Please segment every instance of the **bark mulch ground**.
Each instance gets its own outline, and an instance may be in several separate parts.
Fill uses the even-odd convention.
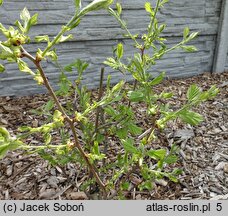
[[[172,90],[176,95],[172,101],[173,106],[178,106],[185,100],[185,96],[187,89],[192,83],[196,83],[203,89],[207,89],[212,85],[216,84],[220,89],[220,93],[215,99],[205,102],[195,110],[204,116],[205,121],[196,127],[187,126],[177,122],[170,124],[168,129],[164,133],[164,142],[171,143],[176,142],[180,147],[180,158],[177,166],[183,169],[183,173],[180,177],[180,182],[176,184],[166,180],[156,181],[153,190],[148,192],[140,192],[135,188],[127,193],[127,199],[180,199],[184,200],[193,199],[228,199],[228,72],[225,73],[212,75],[208,73],[191,78],[175,80],[168,80],[159,85],[156,90]],[[5,158],[0,161],[0,199],[92,199],[96,199],[96,195],[90,196],[82,192],[77,189],[86,177],[81,172],[80,177],[78,171],[73,164],[69,164],[63,169],[59,167],[52,167],[45,161],[41,159],[36,155],[27,155],[20,151],[9,152]],[[47,95],[35,95],[17,98],[11,97],[0,97],[0,124],[8,128],[11,132],[15,134],[18,127],[24,125],[38,126],[44,119],[36,115],[32,114],[31,110],[39,107],[49,100]],[[138,116],[142,121],[143,117],[139,112]]]

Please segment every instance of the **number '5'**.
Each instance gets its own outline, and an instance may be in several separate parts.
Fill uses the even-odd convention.
[[[218,211],[222,211],[222,203],[217,203],[216,211],[217,210]]]

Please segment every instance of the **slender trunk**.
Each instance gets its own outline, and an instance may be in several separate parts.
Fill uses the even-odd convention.
[[[89,160],[88,156],[87,155],[84,151],[79,142],[78,137],[74,124],[74,120],[69,117],[66,113],[64,109],[60,103],[57,97],[48,80],[39,61],[31,55],[25,50],[24,50],[22,46],[22,57],[26,57],[32,61],[35,65],[39,71],[41,76],[43,80],[43,82],[48,91],[50,95],[53,99],[60,112],[62,113],[66,122],[68,122],[68,123],[73,134],[75,145],[75,146],[79,151],[81,155],[86,163],[90,171],[93,175],[97,182],[104,192],[105,196],[107,194],[105,185],[100,178],[93,165]]]

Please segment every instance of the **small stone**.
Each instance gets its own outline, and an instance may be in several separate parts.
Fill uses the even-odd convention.
[[[9,166],[6,171],[6,174],[8,177],[12,175],[13,171],[13,167],[11,166]]]
[[[88,199],[87,195],[83,192],[74,192],[70,193],[70,198],[73,200],[87,200]]]
[[[142,198],[143,197],[139,194],[138,194],[135,199],[137,200],[141,200]]]
[[[228,164],[227,162],[224,166],[224,172],[227,173],[228,173]]]
[[[164,186],[164,187],[167,186],[168,182],[162,179],[158,179],[160,180],[155,180],[155,183],[159,185]]]
[[[217,196],[217,194],[213,192],[212,192],[211,191],[210,196],[212,198]]]

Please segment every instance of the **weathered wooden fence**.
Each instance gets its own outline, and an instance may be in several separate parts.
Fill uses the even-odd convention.
[[[193,31],[199,31],[200,33],[198,38],[191,43],[198,47],[198,52],[194,53],[185,53],[179,49],[166,55],[153,69],[152,73],[156,74],[160,71],[166,71],[168,77],[183,77],[196,75],[205,72],[221,72],[228,68],[228,57],[227,53],[228,45],[228,32],[227,34],[228,12],[227,10],[228,0],[171,0],[161,12],[159,16],[161,22],[166,22],[168,27],[164,33],[168,40],[170,46],[181,40],[182,36],[183,28],[187,26]],[[117,22],[104,11],[99,11],[90,14],[84,17],[79,27],[73,31],[74,39],[69,42],[63,43],[57,47],[60,64],[65,65],[79,58],[87,61],[91,64],[87,71],[84,82],[91,88],[98,86],[99,78],[99,73],[102,63],[108,56],[112,56],[112,48],[118,41],[122,41],[125,45],[125,50],[128,56],[132,55],[131,41],[123,38],[123,32],[120,28]],[[31,37],[38,35],[48,34],[50,36],[54,36],[73,14],[74,10],[73,0],[32,0],[28,1],[22,0],[5,0],[3,5],[0,9],[0,20],[5,25],[9,25],[17,19],[19,19],[19,12],[26,6],[32,14],[39,12],[39,23],[31,31]],[[6,64],[6,72],[0,75],[0,95],[23,95],[44,92],[44,89],[36,84],[33,79],[18,71],[16,64]],[[134,33],[143,32],[147,26],[149,18],[144,9],[144,3],[149,0],[117,0],[123,4],[123,18],[127,21],[129,29]],[[59,71],[51,62],[45,62],[43,66],[48,75],[49,80],[56,86],[58,81]],[[106,67],[106,74],[111,73],[113,83],[117,82],[121,78],[121,74]],[[37,46],[34,42],[26,48],[30,51],[35,54]],[[92,0],[83,0],[83,5],[88,4]],[[125,75],[125,79],[129,80],[131,76]],[[76,74],[68,74],[73,78]],[[150,2],[155,3],[155,0],[150,0]],[[41,48],[45,47],[44,43]]]

